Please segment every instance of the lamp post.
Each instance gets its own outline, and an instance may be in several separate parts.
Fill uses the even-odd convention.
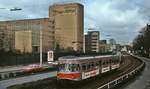
[[[18,11],[22,10],[22,8],[18,8],[17,7],[13,8],[9,8],[11,9],[4,8],[0,8],[1,9],[5,9],[11,11]]]
[[[42,22],[40,22],[40,66],[42,66]]]

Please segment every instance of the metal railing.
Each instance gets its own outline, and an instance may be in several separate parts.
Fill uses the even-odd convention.
[[[136,58],[142,62],[142,64],[141,65],[137,67],[133,70],[132,71],[121,76],[105,84],[98,88],[96,89],[109,89],[114,87],[119,84],[128,79],[139,72],[144,66],[145,64],[143,60],[142,61],[139,57],[129,54],[132,56]]]

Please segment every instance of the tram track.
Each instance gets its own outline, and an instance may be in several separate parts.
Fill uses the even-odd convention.
[[[125,56],[122,64],[121,65],[121,66],[117,71],[105,74],[106,75],[102,75],[86,80],[83,82],[77,84],[71,85],[67,85],[61,86],[63,85],[58,85],[56,78],[56,77],[50,80],[49,79],[47,83],[44,83],[44,85],[38,87],[37,85],[36,88],[37,89],[96,89],[101,86],[114,79],[127,73],[131,71],[141,64],[142,63],[138,60],[130,56]],[[31,88],[27,87],[29,88],[22,88],[25,89],[33,89],[33,87]]]

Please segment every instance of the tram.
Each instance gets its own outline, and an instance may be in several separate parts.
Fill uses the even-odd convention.
[[[70,56],[60,57],[58,60],[58,66],[59,68],[57,72],[57,79],[60,80],[64,80],[79,81],[94,77],[95,76],[108,72],[114,70],[118,69],[120,66],[120,60],[118,55],[107,55],[105,56],[96,56],[82,57]]]

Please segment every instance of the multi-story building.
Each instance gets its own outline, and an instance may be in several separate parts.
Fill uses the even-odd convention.
[[[109,52],[110,48],[108,43],[107,45],[107,40],[100,40],[99,43],[99,52],[104,53]]]
[[[2,24],[0,24],[0,50],[9,51],[10,48],[11,50],[11,42],[12,38],[11,40],[11,34],[10,36],[11,32],[10,33],[9,29],[7,29],[6,25]]]
[[[116,44],[116,40],[111,38],[110,40],[109,38],[109,44],[114,45]]]
[[[39,52],[40,46],[40,39],[42,39],[42,48],[43,52],[47,52],[49,50],[54,50],[56,49],[56,45],[59,45],[60,49],[65,50],[69,50],[67,51],[73,50],[78,52],[82,51],[83,45],[83,5],[76,3],[72,3],[70,4],[59,4],[50,6],[49,11],[49,18],[29,19],[18,20],[8,21],[0,21],[0,26],[1,32],[0,34],[7,33],[7,37],[4,38],[7,39],[6,43],[5,41],[4,43],[4,39],[0,40],[0,45],[5,44],[8,44],[8,46],[5,46],[3,45],[3,49],[14,50],[12,51],[19,50],[22,52],[23,52],[23,46],[20,41],[19,43],[18,40],[20,37],[21,39],[21,35],[27,35],[25,37],[29,40],[30,39],[33,41],[28,43],[32,43],[32,47],[30,51],[26,51],[29,52]],[[33,34],[29,35],[26,34],[29,32],[29,34],[31,33]],[[31,38],[30,36],[32,36],[32,40]],[[4,37],[0,37],[1,38],[3,38]],[[2,27],[3,25],[3,29]]]
[[[116,40],[112,38],[110,39],[109,40],[110,51],[116,51]]]
[[[77,52],[82,51],[83,45],[83,23],[84,25],[83,20],[84,22],[83,17],[83,5],[76,3],[73,3],[69,4],[59,4],[53,5],[49,7],[49,17],[53,18],[54,20],[54,24],[55,24],[54,28],[55,32],[55,44],[58,44],[61,50],[70,50],[79,51]]]
[[[5,27],[0,25],[0,50],[3,49],[4,39],[4,35],[5,37],[4,32]]]
[[[86,50],[84,51],[87,52],[99,52],[99,38],[100,34],[99,31],[88,31],[88,34],[84,36],[86,37],[84,37],[85,41],[84,40],[85,45],[84,46]]]
[[[83,40],[83,52],[85,53],[90,52],[90,44],[88,36],[88,34],[85,34]]]
[[[4,47],[4,49],[7,49],[15,51],[16,49],[18,50],[15,45],[16,43],[15,39],[16,37],[15,32],[19,33],[23,36],[27,38],[29,38],[31,37],[26,34],[22,34],[23,33],[21,32],[17,32],[20,31],[31,31],[32,33],[32,52],[39,52],[40,43],[40,39],[42,39],[42,44],[43,42],[42,46],[43,52],[47,52],[49,50],[53,49],[53,42],[54,36],[54,32],[52,28],[53,23],[52,22],[50,18],[41,18],[37,19],[26,19],[22,20],[6,21],[1,21],[0,24],[1,25],[5,26],[6,29],[5,30],[7,29],[8,35],[8,39],[7,37],[8,42],[6,43],[8,43],[10,47]],[[40,30],[42,33],[42,35],[40,35]],[[19,49],[21,50],[20,47]],[[18,47],[20,46],[16,46]],[[18,38],[18,35],[17,36]]]

